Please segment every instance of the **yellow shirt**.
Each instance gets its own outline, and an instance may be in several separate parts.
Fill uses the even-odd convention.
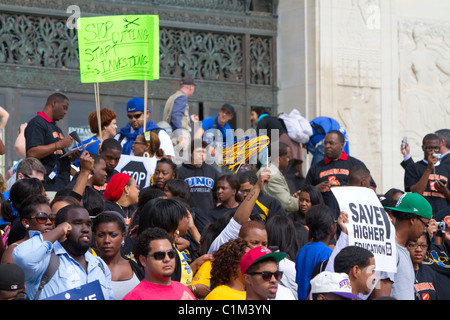
[[[192,281],[192,285],[199,284],[203,284],[209,286],[210,286],[210,280],[211,276],[210,274],[212,266],[212,262],[210,260],[206,260],[200,267],[195,274]]]
[[[225,285],[221,285],[213,289],[205,298],[205,300],[246,300],[246,292],[244,291],[239,291],[231,288]]]

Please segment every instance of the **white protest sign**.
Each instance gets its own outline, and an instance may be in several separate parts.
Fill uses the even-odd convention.
[[[144,157],[128,155],[123,155],[122,153],[118,165],[114,168],[119,172],[128,174],[135,179],[137,184],[141,189],[150,186],[152,176],[156,168],[157,160],[155,157]]]
[[[363,187],[335,187],[331,189],[339,205],[340,211],[347,212],[349,221],[347,227],[348,231],[349,245],[359,246],[371,251],[374,255],[377,271],[392,272],[397,272],[396,252],[395,229],[390,220],[388,215],[384,209],[374,191],[371,189]]]

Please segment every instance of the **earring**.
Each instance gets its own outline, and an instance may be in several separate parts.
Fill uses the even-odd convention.
[[[28,223],[27,225],[26,223],[25,228],[28,229],[29,227]]]
[[[124,239],[123,241],[122,239],[121,246],[123,247],[125,243]]]

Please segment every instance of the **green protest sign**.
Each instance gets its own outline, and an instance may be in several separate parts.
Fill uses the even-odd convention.
[[[123,15],[119,16],[108,16],[79,18],[77,22],[81,83],[107,82],[125,80],[152,80],[159,79],[159,17],[155,15]]]

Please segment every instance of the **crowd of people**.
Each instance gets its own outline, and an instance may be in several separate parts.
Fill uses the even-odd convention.
[[[42,111],[20,129],[16,151],[21,157],[4,187],[1,198],[0,299],[57,299],[61,294],[110,300],[361,300],[372,299],[415,300],[450,299],[450,268],[448,253],[450,233],[446,231],[450,197],[448,184],[450,176],[450,130],[441,130],[426,135],[423,140],[424,159],[415,162],[411,159],[409,143],[405,142],[400,148],[405,160],[401,164],[405,171],[404,190],[392,189],[383,194],[377,193],[377,185],[364,163],[344,152],[345,136],[338,130],[330,130],[323,139],[324,159],[314,164],[303,174],[303,145],[291,140],[282,121],[263,108],[251,109],[251,121],[256,130],[279,130],[278,138],[269,142],[278,145],[278,154],[260,158],[257,163],[245,165],[235,174],[225,167],[205,162],[208,156],[220,157],[219,143],[234,141],[228,123],[237,113],[232,105],[224,104],[217,116],[201,120],[190,113],[188,101],[195,91],[195,80],[186,76],[180,82],[180,89],[167,100],[163,118],[169,125],[170,132],[154,123],[141,98],[131,98],[127,106],[128,124],[118,130],[116,113],[108,109],[92,112],[87,120],[93,136],[79,145],[56,125],[69,111],[70,99],[61,93],[50,94]],[[341,211],[331,189],[342,186],[370,188],[378,197],[396,231],[397,272],[378,272],[373,252],[348,243],[348,213]],[[150,185],[142,189],[132,175],[115,169],[122,155],[157,159]],[[180,150],[190,157],[181,164],[175,164]],[[200,123],[197,131],[192,130],[194,122]]]

